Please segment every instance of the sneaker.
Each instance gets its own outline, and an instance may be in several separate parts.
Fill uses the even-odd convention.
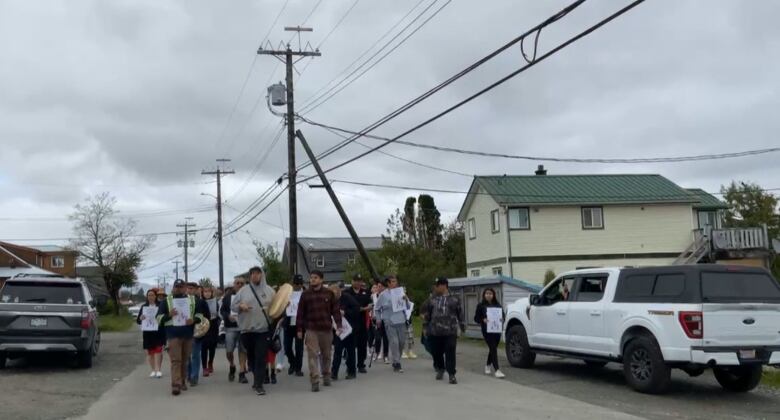
[[[436,380],[442,380],[444,375],[444,371],[437,371],[436,376]]]
[[[274,373],[271,377],[271,379],[270,383],[273,384],[277,384],[277,379],[275,374]]]
[[[276,365],[276,369],[277,373],[282,372],[284,365],[280,363]]]
[[[271,382],[271,381],[268,375],[267,374],[263,381],[263,384],[270,384]]]
[[[187,391],[188,389],[187,384],[186,386],[186,382],[184,383],[180,386],[181,391],[182,390],[183,391]]]
[[[236,367],[235,366],[231,366],[229,372],[228,378],[229,382],[234,382],[235,378],[236,371]]]
[[[390,364],[389,359],[386,357],[384,357],[383,360],[384,364]]]
[[[503,374],[500,370],[496,370],[495,375],[493,375],[497,378],[501,379],[505,378],[505,374]]]
[[[248,382],[247,377],[246,379],[246,374],[245,372],[241,372],[240,374],[239,372],[239,383],[243,384],[247,384]]]
[[[414,352],[410,350],[408,353],[409,359],[416,359],[419,357]]]
[[[356,379],[356,375],[354,374],[348,374],[345,378],[345,380],[352,380]]]
[[[262,385],[258,385],[260,386],[255,387],[255,394],[259,396],[266,395],[266,391],[264,389]]]
[[[399,373],[403,373],[402,365],[398,364],[393,368],[394,372]]]
[[[288,370],[288,375],[292,375],[296,372],[295,371],[294,367],[291,366]]]
[[[204,368],[203,372],[203,376],[205,377],[209,377],[210,375],[210,370],[209,372],[208,368]]]
[[[295,371],[295,376],[298,377],[303,377],[304,375],[302,371],[297,371],[296,373]]]
[[[156,379],[157,377],[158,379],[163,377],[163,375],[161,371],[157,371],[155,375]]]
[[[198,381],[200,380],[196,379],[193,379],[191,380],[190,381],[190,386],[192,387],[196,387],[198,385]]]
[[[180,387],[176,386],[173,386],[172,389],[172,395],[177,396],[181,394],[181,391]]]
[[[486,365],[485,368],[485,373],[486,375],[490,375],[494,372],[492,372],[492,367],[490,365]]]
[[[155,378],[157,373],[156,371],[152,371],[149,376],[151,378]]]
[[[327,377],[323,379],[323,385],[327,387],[331,386],[331,380]]]
[[[362,374],[367,374],[367,372],[366,368],[360,368],[359,367],[358,372]]]
[[[404,351],[402,354],[401,358],[403,359],[407,359],[409,358],[408,353],[409,352]]]
[[[314,392],[320,392],[319,383],[313,383],[311,386],[311,391]]]
[[[449,377],[449,384],[453,384],[453,385],[458,383],[456,378],[454,375]]]

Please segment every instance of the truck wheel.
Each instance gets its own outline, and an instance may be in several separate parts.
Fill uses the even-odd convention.
[[[635,390],[639,392],[655,394],[664,392],[667,390],[671,380],[671,369],[665,362],[662,354],[656,342],[653,338],[646,336],[639,336],[630,340],[626,347],[623,355],[624,371],[624,375],[628,384]]]
[[[719,384],[726,390],[734,392],[747,392],[752,390],[757,387],[761,380],[762,376],[762,365],[748,365],[728,368],[713,368],[714,375]]]
[[[93,365],[93,360],[95,355],[97,351],[96,345],[93,341],[93,343],[88,350],[82,351],[77,352],[77,360],[79,368],[91,368]]]
[[[521,324],[510,326],[506,333],[506,343],[505,348],[506,356],[511,366],[521,368],[532,368],[536,357],[536,354],[530,350],[526,330]]]
[[[604,361],[584,360],[585,363],[588,367],[593,368],[602,368],[607,365],[608,362]]]

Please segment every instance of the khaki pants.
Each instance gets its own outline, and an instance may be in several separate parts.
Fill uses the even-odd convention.
[[[187,368],[187,363],[190,359],[193,343],[193,338],[168,338],[169,355],[171,367],[171,378],[173,387],[181,387],[188,375]]]
[[[310,372],[310,379],[312,384],[319,382],[321,375],[329,380],[331,375],[333,331],[314,331],[308,330],[305,335],[305,346],[307,351],[309,372]]]

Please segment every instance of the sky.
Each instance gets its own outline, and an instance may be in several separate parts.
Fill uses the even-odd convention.
[[[461,0],[238,0],[234,1],[78,0],[44,1],[0,0],[0,239],[22,244],[64,244],[74,235],[68,217],[75,204],[106,190],[116,197],[120,214],[137,219],[139,233],[160,233],[139,274],[140,281],[153,285],[162,275],[172,276],[173,260],[181,256],[174,233],[187,216],[202,231],[195,234],[191,278],[217,278],[217,251],[207,252],[216,214],[214,177],[200,174],[216,168],[218,158],[232,159],[225,166],[236,173],[223,178],[224,222],[233,229],[248,219],[230,223],[286,171],[286,138],[280,118],[271,114],[265,102],[266,87],[284,79],[284,66],[271,56],[256,54],[258,46],[289,43],[298,50],[298,39],[283,26],[311,26],[314,31],[301,33],[301,42],[319,48],[323,56],[298,61],[294,80],[296,111],[312,120],[353,130],[361,130],[562,9],[567,1],[495,0],[480,2]],[[780,2],[686,1],[650,0],[492,91],[405,138],[412,142],[500,153],[574,158],[639,158],[723,153],[778,147],[780,93],[780,28],[772,21],[780,12]],[[328,174],[334,179],[466,191],[474,175],[531,174],[540,162],[452,154],[394,144],[376,152]],[[544,163],[550,174],[660,173],[680,185],[715,192],[733,180],[755,182],[766,188],[780,187],[777,152],[738,159],[662,164],[598,164]],[[396,136],[526,64],[517,45],[373,132],[382,136]],[[253,240],[282,248],[288,230],[286,193],[248,224],[224,239],[226,280],[256,263]],[[333,185],[360,236],[383,235],[388,216],[415,192],[337,183]],[[299,236],[348,236],[324,190],[298,185]],[[539,56],[630,2],[626,1],[590,2],[544,29],[539,38]],[[327,130],[298,122],[315,152],[321,152],[342,140]],[[463,194],[433,193],[444,222],[454,219],[463,201]],[[355,142],[321,161],[325,169],[367,150]],[[344,88],[321,105],[311,99],[335,85]],[[297,162],[307,162],[301,146],[297,147]],[[367,60],[346,83],[336,84]],[[362,139],[363,145],[377,145],[377,140]],[[313,168],[304,168],[301,176],[313,175]]]

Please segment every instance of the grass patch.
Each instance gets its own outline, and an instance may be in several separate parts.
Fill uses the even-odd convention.
[[[99,316],[99,328],[101,332],[121,332],[129,330],[135,323],[135,318],[124,312],[117,315],[112,314]]]
[[[768,386],[776,388],[780,388],[780,369],[770,367],[766,367],[764,370],[762,380],[762,384]]]

